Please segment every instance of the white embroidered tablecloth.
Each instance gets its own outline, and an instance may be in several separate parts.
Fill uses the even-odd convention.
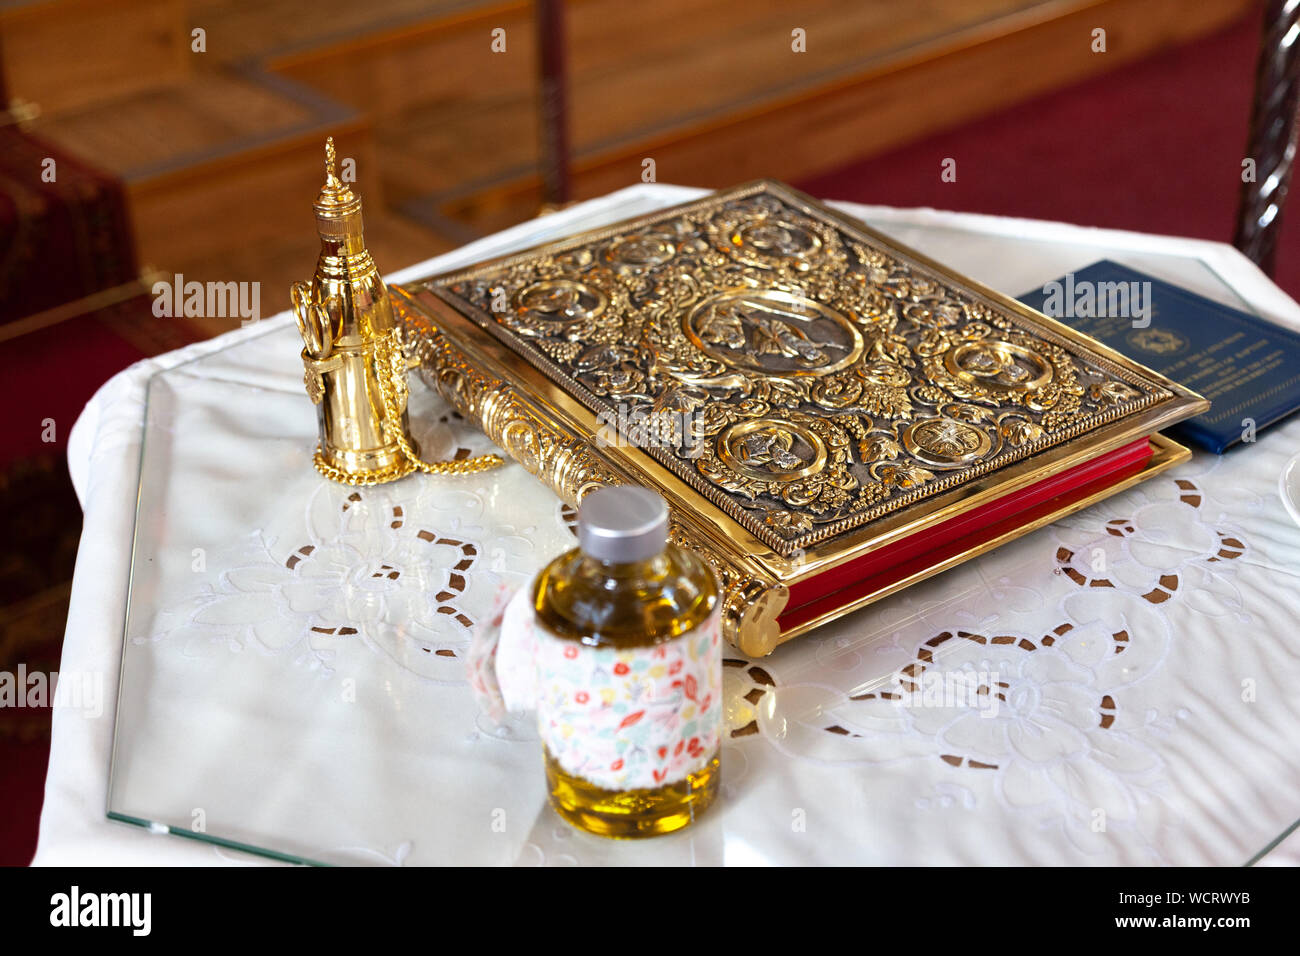
[[[64,674],[103,675],[104,715],[57,709],[37,863],[246,863],[261,859],[229,848],[241,844],[300,860],[370,863],[1240,863],[1300,861],[1300,837],[1286,838],[1300,811],[1300,613],[1297,609],[1300,531],[1286,516],[1275,486],[1284,461],[1300,446],[1300,418],[1221,458],[1202,453],[1180,468],[802,638],[760,662],[729,653],[723,799],[697,827],[655,842],[614,844],[571,831],[546,808],[537,739],[524,720],[497,730],[476,714],[463,675],[469,628],[489,610],[502,582],[520,584],[547,558],[572,545],[572,512],[516,465],[459,480],[415,477],[380,488],[351,490],[320,481],[309,464],[316,419],[301,385],[298,332],[288,314],[130,368],[99,390],[74,429],[68,461],[86,513],[61,668]],[[1220,244],[980,216],[843,205],[853,216],[1013,296],[1105,256],[1300,329],[1300,309],[1231,248]],[[700,190],[644,184],[520,226],[390,278],[400,281],[696,197]],[[485,450],[487,442],[416,384],[411,417],[429,455]],[[996,699],[903,700],[899,683],[965,674],[983,683]],[[119,731],[111,808],[149,828],[106,820],[115,715]],[[130,620],[126,621],[138,489],[142,502]],[[126,628],[121,711],[114,715]]]

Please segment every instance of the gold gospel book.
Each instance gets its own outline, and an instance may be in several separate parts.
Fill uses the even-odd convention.
[[[718,573],[724,592],[724,632],[751,656],[1154,475],[1188,456],[1188,451],[1156,431],[1208,408],[1203,398],[1095,341],[960,275],[780,183],[762,181],[394,289],[398,315],[425,379],[504,450],[571,503],[601,484],[635,483],[656,489],[671,503],[673,538],[703,555]]]

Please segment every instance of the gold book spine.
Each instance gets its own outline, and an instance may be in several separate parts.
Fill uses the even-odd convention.
[[[596,452],[590,442],[557,424],[553,416],[544,415],[508,383],[484,373],[421,313],[407,305],[405,289],[396,288],[393,303],[408,342],[418,360],[422,379],[468,420],[478,425],[487,437],[565,501],[576,506],[586,494],[602,486],[641,483]],[[724,636],[744,653],[757,658],[769,654],[781,640],[777,617],[788,601],[788,588],[758,571],[726,559],[684,520],[676,507],[671,509],[670,538],[700,555],[717,573],[723,595],[722,620]]]

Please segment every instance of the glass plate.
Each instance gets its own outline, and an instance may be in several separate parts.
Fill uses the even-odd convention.
[[[112,819],[285,861],[322,864],[763,863],[1250,863],[1292,827],[1300,754],[1300,702],[1286,689],[1300,659],[1287,645],[1298,538],[1277,535],[1276,471],[1300,439],[1300,422],[1268,431],[1252,450],[1222,459],[1200,454],[1189,464],[819,630],[756,662],[732,652],[725,667],[728,727],[722,801],[694,828],[650,843],[616,844],[572,831],[546,808],[538,741],[526,718],[496,729],[477,716],[462,667],[470,626],[490,613],[501,590],[522,585],[545,560],[572,545],[572,512],[516,465],[464,479],[415,478],[369,490],[325,483],[310,466],[316,419],[299,383],[297,330],[281,326],[150,380],[108,810]],[[1240,308],[1250,308],[1202,261],[1181,257],[882,222],[877,228],[1012,295],[1106,256]],[[413,387],[411,419],[429,457],[486,451],[486,441],[419,385]]]

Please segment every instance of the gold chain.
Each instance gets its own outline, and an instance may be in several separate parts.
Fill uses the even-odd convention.
[[[365,486],[381,484],[398,479],[413,472],[415,466],[404,458],[396,464],[385,469],[359,474],[349,473],[326,463],[319,446],[312,459],[316,469],[322,476],[333,481],[352,486]]]
[[[431,462],[422,461],[412,448],[401,424],[400,409],[404,407],[408,392],[406,360],[398,339],[397,329],[391,329],[378,337],[375,347],[376,370],[385,417],[384,427],[392,430],[402,456],[400,461],[385,469],[358,475],[343,471],[327,463],[318,447],[313,459],[317,471],[328,479],[353,486],[373,485],[395,480],[418,470],[427,474],[459,476],[490,470],[503,464],[503,459],[497,454],[488,454],[462,460]]]

